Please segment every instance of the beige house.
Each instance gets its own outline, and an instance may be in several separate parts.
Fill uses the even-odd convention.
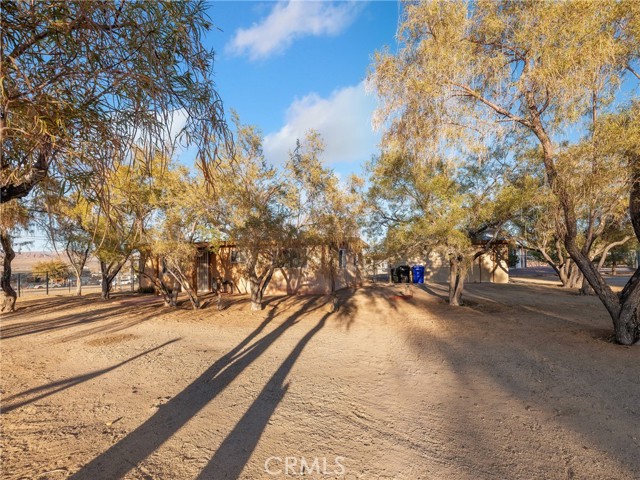
[[[331,279],[328,256],[333,255],[335,270],[334,280],[336,290],[361,286],[363,279],[360,266],[362,246],[346,246],[337,250],[324,246],[301,249],[292,249],[285,251],[281,263],[275,270],[265,293],[267,295],[292,294],[325,294],[331,292]],[[245,262],[241,251],[233,243],[226,243],[213,249],[207,244],[202,243],[194,245],[194,264],[191,270],[192,282],[198,294],[219,290],[228,292],[249,293],[249,282],[244,270]],[[157,276],[162,275],[161,262],[151,262],[146,260],[144,268],[148,275]],[[141,287],[152,287],[152,283],[147,278],[141,277]]]
[[[500,244],[490,251],[482,255],[475,259],[467,275],[466,281],[474,283],[509,283],[508,254],[508,246]],[[426,281],[441,283],[449,281],[450,270],[449,263],[446,257],[438,253],[432,252],[425,258],[412,258],[390,264],[390,268],[401,265],[421,265],[425,266],[424,279]]]

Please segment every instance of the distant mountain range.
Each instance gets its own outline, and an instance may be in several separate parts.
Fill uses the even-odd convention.
[[[64,253],[58,254],[54,252],[34,251],[24,251],[22,252],[16,252],[16,256],[12,263],[12,273],[29,273],[33,270],[33,266],[39,262],[57,259],[65,263],[69,264],[69,260]],[[91,256],[84,267],[92,272],[99,272],[100,270],[99,263],[97,259]]]

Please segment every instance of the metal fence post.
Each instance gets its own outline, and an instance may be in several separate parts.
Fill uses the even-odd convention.
[[[49,274],[47,271],[45,275],[46,289],[46,295],[50,294],[49,293]]]
[[[18,273],[17,285],[18,289],[18,297],[22,296],[21,295],[21,275],[22,274]]]

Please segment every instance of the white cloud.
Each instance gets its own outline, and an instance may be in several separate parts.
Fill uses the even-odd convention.
[[[246,55],[252,60],[264,59],[276,53],[280,53],[288,48],[295,39],[308,36],[337,35],[351,24],[363,6],[354,2],[342,2],[335,4],[331,2],[309,1],[289,1],[276,3],[270,14],[259,23],[245,29],[238,29],[234,37],[227,46],[227,51],[237,55]]]
[[[306,133],[311,129],[318,131],[325,142],[324,161],[329,164],[368,161],[377,148],[379,137],[372,129],[371,118],[376,105],[375,97],[366,95],[363,83],[335,91],[327,98],[323,98],[313,93],[294,101],[287,110],[286,123],[279,131],[266,135],[264,141],[264,151],[266,159],[275,164],[282,164],[289,158],[289,152],[295,148],[297,139],[304,140]]]

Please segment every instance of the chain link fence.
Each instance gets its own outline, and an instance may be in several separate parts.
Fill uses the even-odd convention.
[[[75,293],[77,286],[77,279],[75,275],[57,276],[53,276],[48,272],[39,272],[36,271],[28,273],[14,273],[11,277],[11,285],[16,292],[19,298],[29,294],[38,294],[47,295],[54,294]],[[112,285],[112,291],[133,292],[138,286],[138,278],[134,275],[128,275],[120,274],[114,279]],[[101,286],[101,279],[99,275],[94,274],[90,276],[82,276],[80,279],[83,291],[86,289],[99,291]]]

